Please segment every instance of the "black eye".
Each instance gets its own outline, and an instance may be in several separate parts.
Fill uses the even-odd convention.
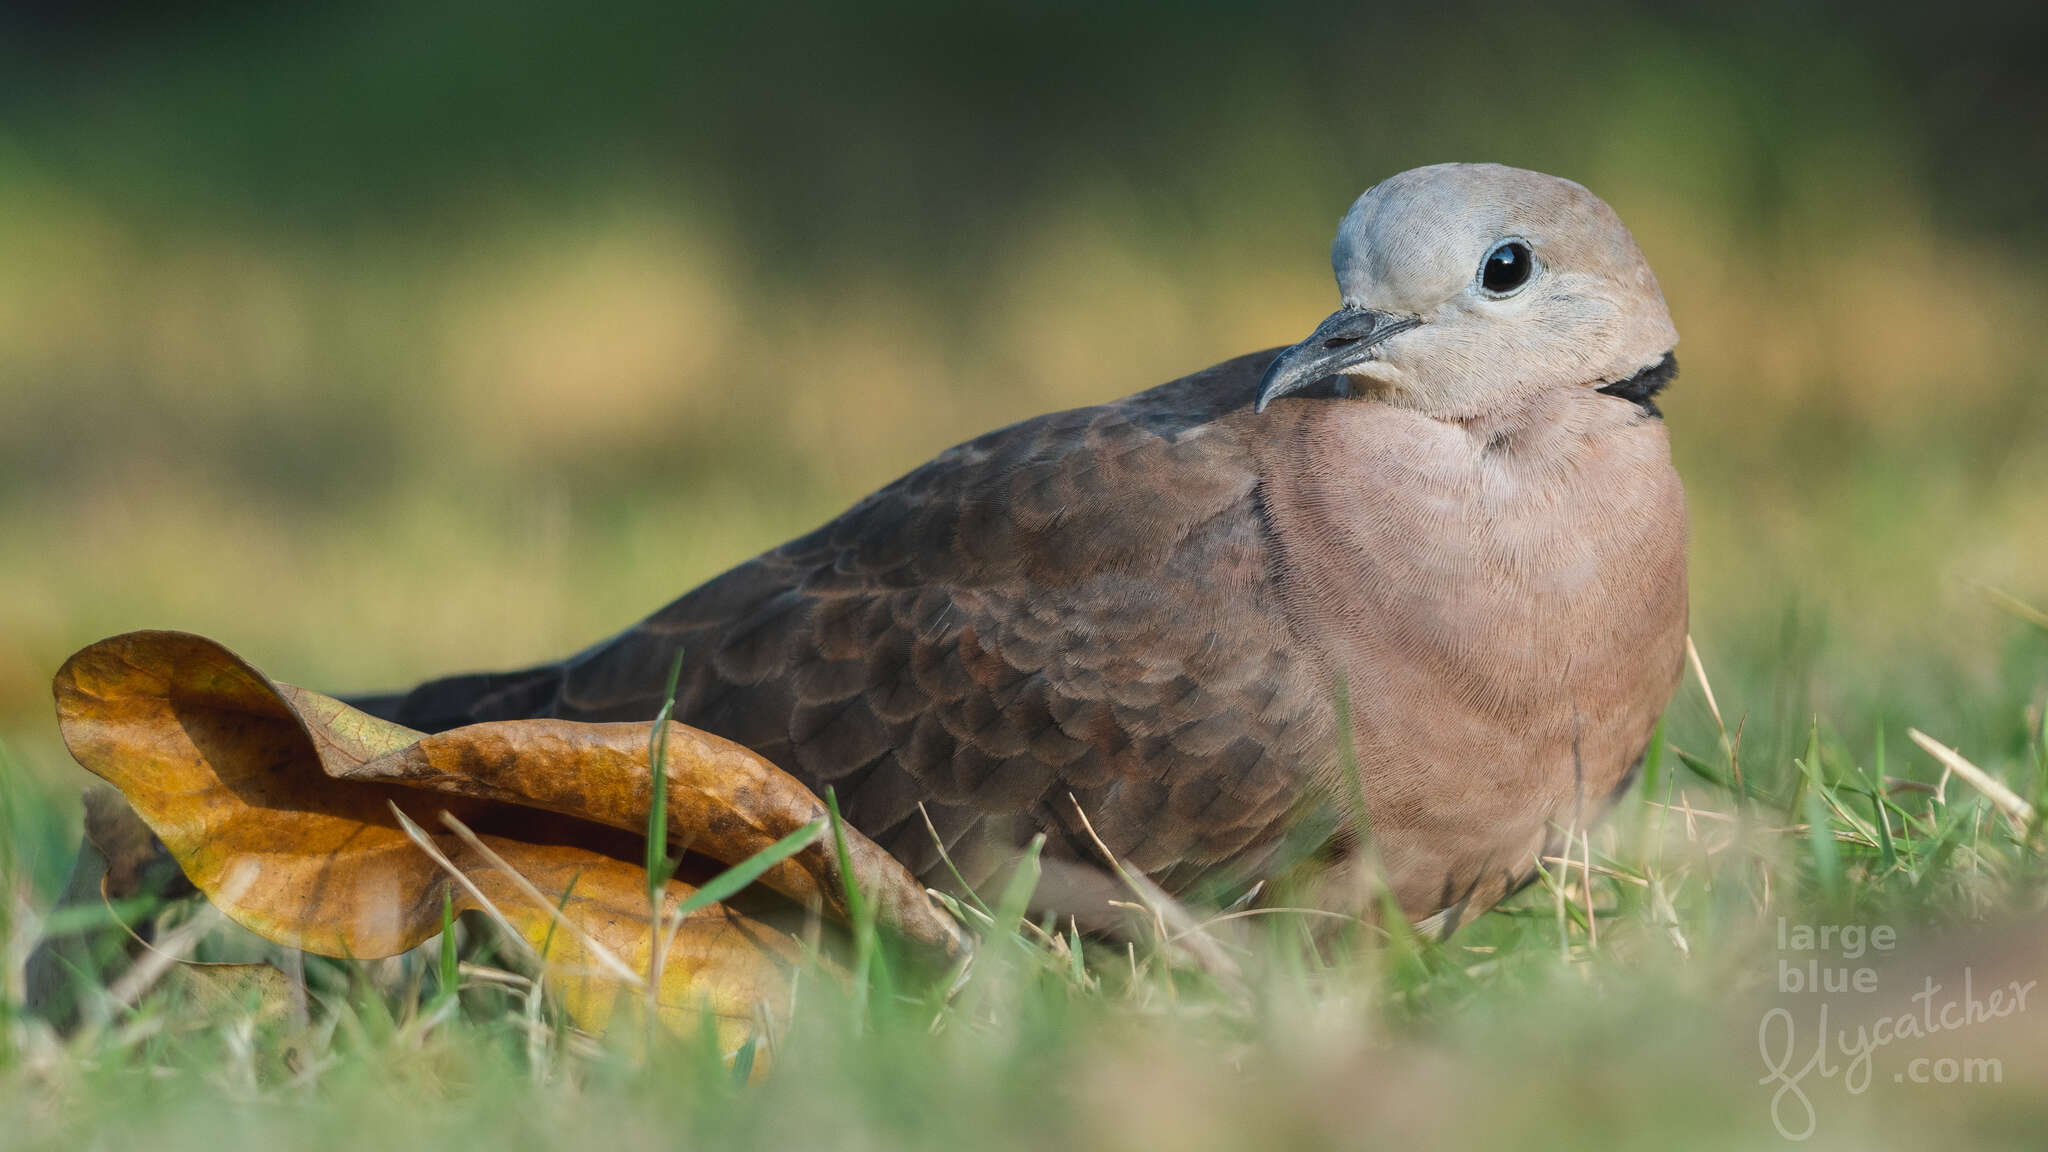
[[[1524,241],[1510,240],[1496,245],[1483,260],[1480,275],[1481,286],[1490,294],[1505,295],[1513,292],[1527,283],[1534,269],[1533,253]]]

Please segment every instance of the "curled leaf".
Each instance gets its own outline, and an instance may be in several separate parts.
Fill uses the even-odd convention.
[[[606,774],[613,734],[584,739],[572,729],[502,733],[481,725],[465,740],[440,738],[420,752],[421,734],[375,719],[315,693],[274,683],[223,647],[199,637],[167,631],[116,636],[77,653],[59,672],[54,687],[63,734],[76,760],[120,790],[197,887],[231,918],[271,941],[332,957],[375,958],[409,950],[440,930],[444,897],[458,910],[489,908],[542,955],[555,992],[578,1025],[602,1031],[623,989],[617,973],[596,962],[594,943],[639,973],[648,972],[653,943],[639,837],[621,830],[613,816],[631,810],[634,780]],[[780,1005],[801,950],[787,930],[728,905],[710,904],[683,915],[667,949],[656,999],[665,1016],[687,1026],[709,1010],[726,1050],[738,1049],[751,1032],[758,1005]],[[699,779],[696,807],[671,805],[671,829],[683,840],[738,851],[801,807],[784,795],[765,803],[752,788],[778,785],[757,771],[744,788],[717,793],[715,780]],[[401,828],[402,810],[426,828],[443,829],[437,810],[474,835],[428,832],[439,855],[467,881],[460,885]],[[665,887],[665,922],[697,889],[679,878]],[[435,764],[480,775],[484,785],[446,786],[449,778],[417,770]],[[797,870],[781,884],[798,890],[830,873]],[[700,776],[734,759],[720,748],[692,769]],[[585,795],[599,818],[585,818],[574,796]],[[515,786],[530,770],[538,784]],[[555,931],[563,918],[580,930]]]
[[[625,831],[645,829],[653,791],[647,723],[586,723],[541,719],[478,724],[424,737],[373,759],[322,758],[336,779],[398,783],[451,795],[505,802],[578,817]],[[825,804],[793,777],[739,744],[671,721],[667,745],[667,825],[671,839],[695,853],[729,864],[740,864],[804,828],[827,820]],[[954,954],[964,939],[953,919],[936,909],[910,872],[869,838],[849,829],[848,856],[861,890],[879,902],[882,920],[920,944]],[[822,837],[765,870],[759,881],[805,905],[820,904],[842,922],[851,921],[846,880],[837,854]],[[302,714],[311,715],[346,706],[294,689]]]

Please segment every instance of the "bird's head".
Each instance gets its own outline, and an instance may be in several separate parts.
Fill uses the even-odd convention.
[[[1662,364],[1678,338],[1655,278],[1629,231],[1609,206],[1577,183],[1536,172],[1490,164],[1442,164],[1401,172],[1366,191],[1343,218],[1331,250],[1343,306],[1306,339],[1277,356],[1261,382],[1257,406],[1338,375],[1346,390],[1451,420],[1479,416],[1533,390],[1557,385],[1610,385]]]

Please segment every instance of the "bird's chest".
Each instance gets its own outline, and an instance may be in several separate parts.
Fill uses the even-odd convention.
[[[1481,692],[1501,703],[1520,696],[1549,698],[1626,674],[1644,640],[1683,625],[1686,524],[1682,490],[1670,465],[1661,424],[1632,417],[1628,406],[1590,395],[1507,431],[1450,424],[1382,405],[1345,405],[1302,436],[1293,465],[1275,480],[1274,512],[1287,555],[1283,579],[1296,622],[1338,662],[1378,675],[1411,665],[1440,680],[1440,692]]]
[[[1670,606],[1661,576],[1684,563],[1682,510],[1673,517],[1660,477],[1654,471],[1608,467],[1603,460],[1556,467],[1482,449],[1449,458],[1384,459],[1369,503],[1334,519],[1331,535],[1341,543],[1315,566],[1339,651],[1381,672],[1390,661],[1414,667],[1441,681],[1436,689],[1505,707],[1522,698],[1549,699],[1580,685],[1589,690],[1610,663],[1625,663],[1632,635]]]
[[[1293,627],[1320,652],[1329,676],[1345,681],[1374,825],[1395,875],[1428,889],[1521,853],[1549,820],[1569,820],[1604,799],[1632,765],[1675,683],[1685,630],[1685,512],[1660,424],[1635,417],[1628,406],[1586,394],[1505,432],[1448,424],[1379,404],[1333,405],[1320,426],[1303,430],[1289,467],[1276,470],[1272,513],[1287,551],[1283,576]]]

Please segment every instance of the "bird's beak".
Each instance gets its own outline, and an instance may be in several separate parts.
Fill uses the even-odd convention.
[[[1323,321],[1309,338],[1283,351],[1269,366],[1261,381],[1254,410],[1262,412],[1274,398],[1294,393],[1371,358],[1376,347],[1392,336],[1420,325],[1420,318],[1346,306]]]

